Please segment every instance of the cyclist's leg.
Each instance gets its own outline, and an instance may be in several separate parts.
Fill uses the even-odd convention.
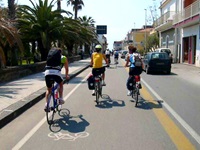
[[[48,98],[51,93],[52,85],[52,79],[51,81],[52,76],[50,75],[46,75],[45,78],[46,86],[47,88],[45,96],[46,103],[45,104],[45,109],[46,109]]]
[[[102,86],[105,86],[106,85],[105,80],[105,67],[103,67],[101,68],[102,80]]]
[[[134,67],[130,67],[129,70],[129,76],[127,80],[127,83],[126,83],[128,91],[127,96],[131,96],[131,93],[132,91],[128,89],[128,83],[129,79],[133,77],[135,74],[135,68]]]
[[[142,72],[142,68],[140,67],[136,67],[136,77],[139,83],[139,89],[143,88],[142,87],[140,81],[140,75]]]
[[[117,58],[115,56],[114,59],[115,65],[117,62]]]
[[[96,75],[96,69],[92,68],[92,73],[94,78]],[[95,96],[95,90],[92,90],[92,96]]]
[[[63,78],[61,76],[57,75],[54,76],[55,81],[59,84],[59,89],[58,87],[59,93],[59,102],[60,104],[64,104],[63,95]]]

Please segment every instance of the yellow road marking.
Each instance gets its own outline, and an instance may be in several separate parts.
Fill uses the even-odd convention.
[[[173,121],[167,114],[164,110],[160,108],[158,109],[153,109],[154,107],[152,106],[158,105],[158,102],[154,101],[153,97],[150,94],[144,86],[143,87],[141,91],[142,96],[143,94],[143,99],[148,100],[150,103],[150,108],[151,106],[154,113],[165,130],[175,145],[176,145],[177,149],[184,150],[195,150],[195,148],[191,142],[189,140],[181,131],[178,127]]]
[[[167,114],[163,109],[159,108],[153,109],[154,108],[156,107],[153,107],[158,105],[158,102],[154,101],[153,97],[150,94],[144,86],[143,86],[141,90],[141,93],[143,97],[143,99],[150,102],[149,105],[152,109],[154,113],[161,124],[170,138],[179,150],[195,150],[195,148],[194,146],[189,140],[182,132],[169,116]],[[129,68],[126,68],[126,69],[128,73]]]

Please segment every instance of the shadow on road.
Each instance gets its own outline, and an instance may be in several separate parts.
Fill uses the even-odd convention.
[[[104,109],[108,109],[114,107],[124,107],[125,106],[125,102],[122,100],[118,100],[110,98],[109,95],[105,94],[103,94],[102,97],[103,100],[100,99],[100,102],[97,106],[96,104],[96,107]]]
[[[84,132],[87,126],[89,126],[89,122],[87,122],[87,120],[83,118],[83,115],[73,116],[72,116],[68,114],[64,115],[63,114],[62,118],[60,118],[56,120],[54,120],[54,123],[49,126],[50,130],[55,133],[56,132],[60,132],[61,130],[65,130],[71,133],[77,133]]]
[[[138,103],[136,107],[137,108],[148,110],[153,109],[158,109],[163,107],[162,104],[163,101],[157,100],[153,100],[155,101],[151,102],[142,98],[143,97],[139,97]],[[133,100],[130,100],[130,101],[135,103],[135,100],[131,99]]]

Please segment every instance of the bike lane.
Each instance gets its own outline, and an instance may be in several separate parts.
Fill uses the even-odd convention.
[[[127,73],[123,73],[126,77],[113,86],[111,86],[113,75],[117,69],[111,68],[106,70],[111,74],[107,78],[107,86],[103,88],[103,98],[100,106],[96,106],[95,97],[90,95],[92,92],[88,90],[86,80],[91,71],[87,71],[81,76],[77,76],[77,80],[73,80],[66,86],[68,87],[73,86],[69,90],[65,87],[66,91],[70,91],[64,98],[67,102],[63,108],[69,108],[71,117],[63,117],[58,116],[59,122],[48,128],[45,117],[16,144],[13,148],[13,150],[18,149],[50,149],[78,149],[98,150],[107,149],[111,150],[120,149],[149,149],[164,148],[175,149],[174,146],[165,134],[163,130],[155,119],[156,119],[152,111],[145,111],[142,109],[136,109],[133,102],[130,101],[131,98],[126,96],[126,89],[120,89],[118,88],[120,84],[125,83]],[[163,136],[161,137],[157,135],[156,131]],[[120,64],[119,69],[124,71]],[[118,74],[115,78],[121,78]]]
[[[70,85],[74,85],[69,89],[65,87],[66,91],[71,91],[65,96],[64,100],[70,98],[70,101],[66,102],[68,107],[71,112],[72,118],[65,117],[62,119],[60,119],[60,124],[55,124],[54,128],[60,127],[61,124],[62,131],[55,132],[50,131],[46,122],[46,118],[44,118],[12,149],[20,149],[21,146],[23,150],[24,149],[43,149],[47,148],[56,149],[85,149],[83,148],[92,149],[112,149],[116,149],[116,147],[119,149],[138,149],[138,145],[142,147],[145,145],[151,150],[154,142],[156,148],[163,146],[163,137],[155,137],[156,134],[152,133],[157,131],[160,132],[160,128],[152,127],[152,121],[155,126],[157,123],[156,119],[153,115],[152,111],[147,111],[142,110],[135,108],[133,103],[125,101],[131,97],[126,97],[126,90],[118,90],[119,83],[111,90],[109,87],[109,82],[107,86],[103,89],[103,93],[107,93],[111,97],[113,97],[112,100],[104,101],[105,108],[103,107],[95,107],[95,102],[90,100],[96,99],[91,96],[91,92],[86,89],[87,84],[86,80],[89,72],[85,72],[83,76],[77,76],[77,80],[72,80],[67,87]],[[107,71],[110,71],[112,75],[115,74],[113,68]],[[124,128],[123,133],[119,132],[120,128]],[[80,114],[81,112],[84,116],[74,115],[75,114]],[[151,104],[154,105],[151,110],[159,104]],[[123,66],[120,65],[118,69],[123,69]],[[149,100],[149,98],[145,96],[144,100]],[[33,137],[31,136],[37,132],[37,135]],[[131,148],[127,146],[133,146],[135,143],[135,147]],[[142,96],[146,94],[141,91]],[[170,147],[173,149],[170,145],[167,145],[168,149]],[[123,82],[120,84],[125,83],[125,77]],[[85,96],[89,93],[89,97]],[[119,93],[124,96],[117,95]],[[93,118],[89,118],[89,116],[93,116]],[[159,107],[158,111],[162,110]],[[124,99],[125,104],[122,103]],[[107,82],[111,79],[107,79]],[[41,140],[42,144],[39,143]],[[112,118],[114,120],[109,120]],[[81,82],[81,84],[77,83]],[[81,95],[80,97],[77,95]],[[142,114],[143,116],[139,116]],[[138,136],[138,132],[140,132]]]

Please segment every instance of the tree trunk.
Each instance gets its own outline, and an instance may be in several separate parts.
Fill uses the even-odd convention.
[[[8,0],[8,14],[10,19],[13,20],[15,19],[15,14],[16,10],[15,9],[15,0]]]
[[[61,10],[61,0],[57,0],[57,10]]]
[[[37,43],[38,41],[38,47],[41,54],[41,61],[46,61],[48,53],[48,49],[43,47],[42,41],[38,40]]]
[[[11,62],[12,66],[18,66],[18,64],[17,51],[16,46],[13,46],[11,49]]]

